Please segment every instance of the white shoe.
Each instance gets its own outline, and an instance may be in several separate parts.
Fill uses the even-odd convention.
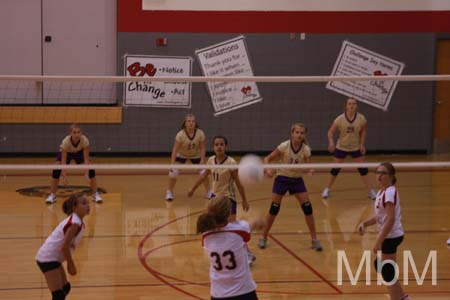
[[[322,198],[327,199],[330,195],[330,190],[329,188],[325,188],[322,193]]]
[[[372,189],[371,189],[368,194],[368,198],[374,200],[375,200],[377,195],[375,191]]]
[[[174,198],[173,193],[171,191],[167,190],[166,193],[165,200],[170,201],[172,201]]]
[[[265,249],[267,245],[267,238],[262,237],[262,238],[259,239],[258,246],[261,249]]]
[[[99,193],[100,192],[96,192],[93,197],[94,202],[99,203],[103,202],[103,199]]]
[[[56,203],[56,195],[52,193],[47,197],[47,198],[45,202],[48,204],[51,204]]]
[[[450,237],[447,241],[447,245],[450,245]]]
[[[210,191],[206,192],[204,197],[207,199],[211,199],[214,195],[212,191],[213,190],[208,190]]]
[[[250,267],[252,266],[256,259],[256,256],[251,252],[249,250],[247,254],[248,258],[248,263]]]

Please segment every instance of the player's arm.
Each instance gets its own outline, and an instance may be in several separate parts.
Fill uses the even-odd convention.
[[[62,149],[61,150],[61,165],[65,165],[67,161],[67,158],[68,154],[66,150]],[[61,174],[63,182],[63,184],[67,184],[67,173],[66,169],[62,169],[64,170],[61,170]]]
[[[366,150],[365,146],[366,134],[366,125],[364,124],[361,128],[359,135],[360,137],[360,150],[363,155],[365,154]]]
[[[179,142],[175,140],[171,154],[171,164],[175,164],[176,160],[176,158],[178,151],[180,147],[181,146]]]
[[[375,224],[376,224],[376,220],[375,216],[362,222],[358,225],[358,232],[362,235],[364,235],[366,227],[371,226]]]
[[[212,172],[208,169],[205,169],[204,172],[201,173],[193,187],[188,191],[188,197],[192,197],[192,196],[195,191],[202,183],[210,174]]]
[[[308,164],[312,163],[311,156],[306,157],[304,158],[304,162]],[[313,175],[314,171],[315,170],[311,168],[308,173],[309,175]]]
[[[337,126],[335,122],[333,122],[329,129],[327,134],[328,138],[328,149],[330,153],[333,153],[335,150],[334,135],[337,128]]]
[[[83,154],[84,164],[89,164],[90,162],[90,153],[89,146],[87,146],[83,148]]]
[[[206,151],[205,140],[204,140],[200,142],[200,157],[201,159],[200,164],[204,164],[206,160]]]
[[[238,170],[236,169],[235,169],[231,171],[231,174],[236,184],[236,186],[241,197],[242,201],[242,206],[244,211],[248,211],[249,209],[249,204],[247,200],[244,187],[240,181],[238,174]]]
[[[72,275],[76,275],[77,271],[73,260],[72,257],[70,249],[72,242],[76,235],[80,227],[80,225],[76,224],[72,224],[66,232],[65,235],[63,244],[61,250],[67,262],[67,269],[69,274]]]
[[[265,157],[263,161],[265,165],[271,163],[269,162],[276,159],[280,157],[281,155],[280,149],[279,151],[277,147],[276,149],[272,151],[269,155]],[[272,178],[273,175],[273,170],[271,169],[264,169],[265,174]]]

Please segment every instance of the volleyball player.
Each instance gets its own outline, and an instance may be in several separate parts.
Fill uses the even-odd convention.
[[[263,234],[259,241],[258,246],[262,249],[266,248],[268,234],[279,212],[281,205],[281,201],[286,192],[294,196],[298,201],[304,214],[307,225],[309,229],[312,242],[312,249],[318,251],[322,251],[322,246],[317,238],[312,206],[302,176],[302,171],[299,169],[277,169],[272,191],[272,200]],[[289,140],[283,142],[264,159],[264,163],[267,164],[271,161],[278,160],[285,164],[299,164],[305,162],[310,164],[311,150],[307,143],[306,136],[307,129],[302,123],[296,123],[291,126],[291,136]],[[274,176],[272,169],[266,169],[265,172],[270,178]]]
[[[381,261],[390,260],[396,263],[396,256],[397,248],[402,242],[404,237],[404,233],[401,221],[401,216],[400,199],[398,191],[395,185],[396,181],[394,166],[391,163],[385,162],[379,165],[376,170],[376,180],[380,187],[374,205],[374,216],[371,218],[361,223],[358,227],[360,234],[364,235],[366,226],[377,225],[378,235],[372,250],[375,254],[381,250]],[[378,258],[374,261],[377,272],[381,272],[383,278],[386,282],[390,283],[395,280],[395,284],[387,285],[391,300],[405,300],[410,298],[404,292],[402,287],[396,277],[394,267],[390,264],[386,264],[381,267],[381,263]]]
[[[70,134],[64,138],[60,146],[60,151],[57,155],[57,162],[63,165],[68,164],[73,160],[75,160],[76,164],[89,164],[90,160],[89,141],[86,136],[82,134],[81,127],[77,124],[72,124],[70,127]],[[65,185],[68,183],[67,179],[66,170],[55,169],[52,173],[51,192],[47,198],[45,203],[51,204],[56,202],[56,193],[58,186],[60,177],[63,176],[63,182]],[[87,173],[91,188],[94,193],[93,200],[98,203],[102,202],[103,200],[97,189],[96,172],[91,168]]]
[[[58,225],[40,248],[36,256],[37,263],[45,278],[53,300],[64,300],[71,290],[71,285],[67,278],[65,271],[62,264],[65,260],[67,263],[67,272],[73,276],[77,274],[77,270],[74,262],[72,258],[72,252],[82,239],[85,228],[83,221],[84,217],[89,214],[90,210],[89,203],[85,195],[75,194],[63,202],[63,210],[68,216]]]
[[[207,252],[210,259],[210,279],[211,283],[210,292],[212,300],[220,299],[223,300],[257,300],[256,285],[252,277],[248,262],[247,249],[246,245],[250,238],[250,234],[251,230],[261,228],[264,224],[264,220],[258,220],[249,224],[245,221],[230,221],[230,217],[232,200],[226,197],[218,196],[209,201],[207,211],[198,217],[197,224],[197,233],[202,233],[202,245]]]
[[[171,164],[179,163],[184,164],[188,160],[190,160],[192,164],[203,164],[205,161],[205,136],[203,131],[199,128],[194,115],[192,114],[187,114],[184,119],[181,129],[176,135],[171,155]],[[165,198],[168,202],[174,200],[173,192],[179,172],[176,168],[169,171],[169,183]],[[210,198],[211,194],[209,180],[206,177],[203,183],[206,190],[205,198]]]
[[[225,136],[215,136],[213,139],[213,149],[215,154],[209,158],[206,164],[211,166],[211,169],[207,169],[202,173],[197,181],[188,193],[188,196],[191,197],[200,184],[211,174],[212,176],[212,197],[227,197],[231,202],[231,213],[230,222],[235,221],[237,212],[237,205],[235,187],[237,188],[242,200],[242,206],[245,212],[249,210],[249,204],[246,197],[245,190],[239,179],[237,165],[236,161],[231,157],[226,154],[226,150],[228,142]],[[236,169],[225,169],[213,168],[217,165],[236,165]],[[250,266],[254,262],[256,258],[253,253],[249,251],[248,253]]]
[[[342,163],[346,156],[350,155],[355,162],[363,162],[366,151],[365,145],[366,135],[366,119],[361,113],[357,112],[358,105],[356,100],[351,98],[347,98],[344,107],[344,113],[338,116],[334,121],[328,131],[328,138],[329,144],[328,148],[329,152],[334,154],[334,163]],[[372,189],[368,175],[368,168],[358,168],[358,171],[361,176],[361,178],[368,190],[368,197],[371,199],[375,199],[376,195],[375,191]],[[331,174],[327,185],[322,194],[322,198],[327,199],[330,195],[331,189],[341,169],[339,168],[333,168],[330,172]],[[339,137],[336,146],[334,142],[334,135],[337,129],[339,132]]]

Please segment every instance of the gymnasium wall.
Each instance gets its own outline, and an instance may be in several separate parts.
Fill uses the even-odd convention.
[[[117,75],[123,75],[123,54],[190,56],[194,57],[193,76],[202,75],[194,53],[197,49],[235,37],[241,34],[245,35],[254,74],[271,76],[322,75],[330,74],[342,43],[346,40],[386,56],[405,63],[404,75],[413,74],[433,74],[435,67],[435,46],[437,33],[449,31],[449,11],[343,12],[310,12],[297,11],[277,12],[255,11],[243,12],[221,11],[213,12],[153,10],[141,11],[142,0],[118,0]],[[314,151],[325,151],[327,147],[327,130],[334,118],[342,112],[344,97],[325,88],[325,83],[295,84],[259,84],[259,88],[264,101],[214,118],[212,106],[204,84],[193,84],[192,109],[140,108],[123,107],[122,124],[106,125],[83,125],[84,130],[92,142],[92,152],[137,152],[152,153],[169,152],[184,115],[188,112],[194,113],[207,136],[208,144],[212,135],[221,134],[230,138],[230,151],[270,151],[280,142],[288,138],[290,123],[301,121],[309,128],[309,141]],[[433,83],[417,83],[399,82],[387,113],[362,103],[359,110],[368,118],[367,149],[375,151],[432,151],[433,125]],[[51,152],[56,151],[62,138],[67,132],[67,124],[55,125],[1,124],[0,131],[0,152]],[[169,45],[157,48],[155,38],[166,37]],[[307,32],[304,40],[300,39],[300,32]],[[3,136],[8,136],[7,142],[1,140]],[[291,39],[291,32],[296,33],[295,38]]]

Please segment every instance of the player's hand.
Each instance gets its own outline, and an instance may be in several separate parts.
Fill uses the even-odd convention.
[[[361,236],[365,234],[365,227],[363,223],[360,223],[358,226],[358,231]]]
[[[273,177],[274,173],[272,169],[265,169],[264,171],[265,175],[269,177]]]
[[[67,266],[67,270],[70,275],[72,275],[72,276],[77,274],[77,271],[75,265],[72,263],[68,263]]]
[[[331,153],[334,153],[336,148],[335,147],[334,143],[330,143],[328,147],[328,151]]]
[[[246,201],[242,201],[242,206],[244,211],[247,212],[249,210],[250,206],[248,202],[249,201],[244,200]]]
[[[381,251],[381,242],[379,242],[378,239],[373,247],[372,251],[373,251],[376,255],[378,251]]]
[[[366,151],[366,149],[364,145],[361,145],[360,147],[360,151],[362,155],[365,155]]]

